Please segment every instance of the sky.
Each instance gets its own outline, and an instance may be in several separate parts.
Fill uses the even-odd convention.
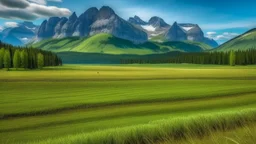
[[[95,7],[99,8],[103,6],[111,6],[117,14],[124,19],[127,19],[136,15],[147,21],[153,16],[158,16],[164,19],[170,25],[176,21],[179,23],[194,23],[199,25],[202,29],[207,37],[214,39],[220,44],[236,36],[256,27],[256,7],[255,9],[256,1],[254,0],[0,0],[0,31],[7,27],[15,27],[18,22],[27,21],[31,21],[36,24],[40,25],[42,21],[52,16],[67,17],[75,12],[79,15],[89,8],[91,7]]]

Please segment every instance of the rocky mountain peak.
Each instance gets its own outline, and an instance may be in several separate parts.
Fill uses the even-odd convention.
[[[96,19],[97,14],[98,16],[99,10],[95,7],[91,7],[93,8],[90,8],[84,12],[84,13],[79,16],[79,20],[82,22],[84,22],[88,20],[89,19],[95,21]]]
[[[47,23],[49,24],[53,24],[53,25],[58,23],[60,19],[59,17],[51,17],[48,21]]]
[[[142,19],[138,16],[136,15],[135,14],[134,19],[140,20]]]
[[[174,22],[173,24],[166,34],[166,36],[165,36],[167,40],[174,41],[180,41],[187,40],[187,36],[184,30],[179,26],[177,22]]]
[[[145,25],[148,23],[144,21],[138,16],[136,14],[134,17],[130,17],[128,21],[129,22],[133,24],[140,25]]]
[[[171,27],[172,28],[180,28],[180,27],[176,21],[175,21]]]
[[[112,16],[116,14],[115,13],[113,9],[107,6],[104,6],[99,10],[98,19],[108,19]]]
[[[194,27],[187,31],[189,32],[186,33],[203,33],[202,29],[197,25],[194,26],[196,27]]]
[[[84,12],[84,13],[79,16],[78,21],[79,21],[77,27],[76,25],[75,32],[73,34],[73,36],[88,36],[91,29],[91,25],[97,20],[97,18],[99,11],[96,7],[91,7],[93,8],[90,8]]]
[[[75,12],[73,12],[73,14],[69,17],[69,21],[76,21],[78,17],[77,16]]]
[[[169,26],[162,18],[155,16],[151,18],[150,19],[148,23],[148,24],[153,26],[156,27],[160,28],[164,27],[168,27]]]
[[[87,10],[81,15],[80,16],[79,18],[84,17],[82,18],[86,17],[89,17],[97,15],[99,11],[96,7],[91,7],[93,8],[90,8]]]

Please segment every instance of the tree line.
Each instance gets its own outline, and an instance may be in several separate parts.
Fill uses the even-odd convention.
[[[182,63],[201,64],[208,64],[227,65],[233,65],[231,66],[238,65],[251,65],[256,64],[256,50],[250,49],[252,50],[243,51],[239,51],[219,52],[205,52],[185,53],[178,53],[178,54],[174,56],[170,56],[169,58],[161,58],[161,55],[159,55],[159,58],[149,59],[121,59],[120,62],[122,64],[132,64],[137,63],[142,64],[149,63],[147,64],[167,63]]]
[[[57,66],[62,65],[62,60],[55,54],[51,52],[33,48],[23,47],[17,47],[7,44],[0,42],[0,69],[5,68],[9,70],[9,68],[14,68],[19,69],[17,68],[32,69],[41,69],[46,66]]]

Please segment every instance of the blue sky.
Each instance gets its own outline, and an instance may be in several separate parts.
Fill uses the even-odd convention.
[[[198,24],[203,30],[206,36],[213,38],[220,43],[222,43],[233,37],[246,31],[252,28],[256,27],[256,11],[255,4],[256,6],[256,1],[252,0],[183,0],[20,0],[23,1],[27,1],[30,3],[37,3],[40,7],[53,12],[46,15],[39,14],[35,14],[37,18],[32,22],[39,24],[45,19],[51,15],[54,15],[56,9],[56,15],[67,15],[71,14],[69,12],[75,12],[79,15],[80,14],[90,7],[96,7],[100,8],[101,6],[106,5],[112,7],[120,17],[127,19],[132,16],[136,15],[140,16],[143,20],[148,21],[149,18],[153,16],[158,16],[163,18],[167,23],[171,24],[175,21],[182,23],[194,23]],[[0,11],[0,25],[2,28],[14,23],[7,23],[10,22],[18,22],[23,20],[17,20],[17,18],[6,18],[1,17],[1,9]],[[53,10],[53,6],[57,8]],[[36,10],[29,12],[32,13]],[[5,1],[7,0],[0,0],[1,1]],[[57,14],[57,10],[59,13]],[[28,9],[31,10],[32,8]],[[64,8],[66,9],[59,9]]]

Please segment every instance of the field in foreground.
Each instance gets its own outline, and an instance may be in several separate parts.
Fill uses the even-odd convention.
[[[255,119],[256,97],[256,66],[243,67],[188,65],[130,65],[120,66],[116,65],[102,66],[93,65],[89,66],[77,65],[68,65],[57,68],[46,68],[41,71],[0,71],[0,89],[1,93],[0,102],[0,143],[9,143],[43,141],[49,139],[46,143],[51,143],[61,141],[81,143],[84,138],[90,136],[95,137],[102,133],[115,130],[124,129],[124,132],[130,129],[139,129],[138,131],[148,130],[140,128],[148,124],[157,124],[163,120],[170,125],[178,125],[174,120],[188,117],[184,122],[190,123],[189,117],[206,116],[204,119],[208,119],[207,114],[211,117],[220,113],[226,113],[232,118],[242,114],[238,119],[239,124],[228,118],[223,120],[227,123],[233,123],[239,126],[253,123]],[[250,111],[250,115],[242,115],[248,111]],[[102,139],[109,138],[106,136],[102,135]],[[81,139],[80,135],[85,136]],[[193,128],[195,131],[198,127]]]

